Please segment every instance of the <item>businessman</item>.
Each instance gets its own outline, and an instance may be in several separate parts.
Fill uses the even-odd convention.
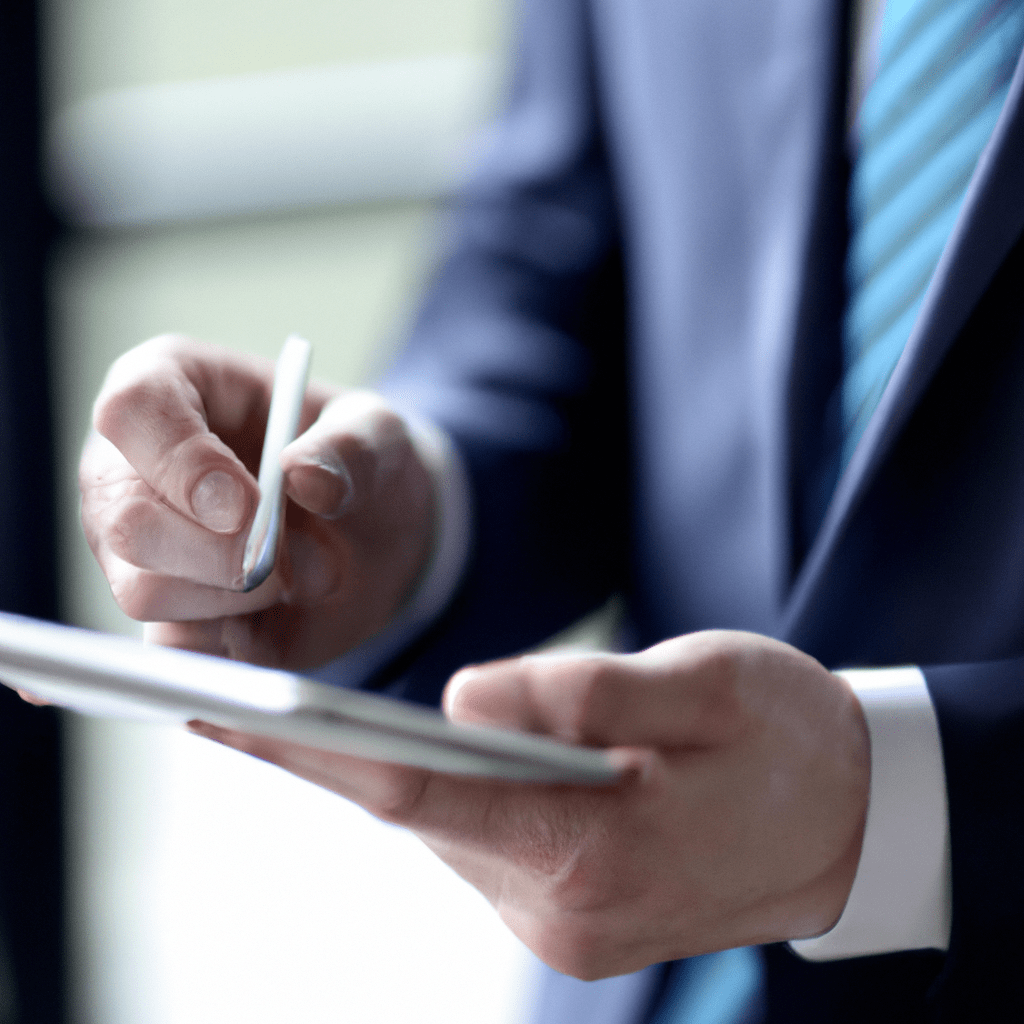
[[[151,341],[116,363],[101,394],[81,469],[84,528],[123,608],[148,622],[151,639],[267,664],[301,667],[424,701],[439,699],[455,720],[492,722],[611,748],[624,774],[607,790],[507,786],[373,764],[195,725],[200,732],[265,758],[409,827],[489,898],[513,930],[557,971],[589,980],[639,972],[618,1020],[1011,1020],[1019,1018],[1024,698],[1024,248],[1023,24],[1018,3],[923,0],[855,11],[834,0],[617,3],[613,0],[530,0],[524,8],[509,107],[450,220],[447,254],[405,351],[378,395],[311,390],[302,435],[282,456],[291,500],[284,548],[272,579],[249,595],[235,590],[269,388],[269,366],[177,339]],[[519,653],[615,593],[625,595],[624,654],[550,660]],[[607,1020],[613,999],[584,1010],[589,988],[551,980],[548,1021]]]

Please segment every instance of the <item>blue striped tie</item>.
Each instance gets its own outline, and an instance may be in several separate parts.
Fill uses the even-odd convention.
[[[847,260],[848,304],[844,324],[843,439],[842,465],[846,464],[872,415],[909,337],[926,289],[955,222],[974,168],[999,116],[1024,40],[1024,6],[1017,0],[888,0],[883,18],[878,70],[858,114],[856,126],[858,149],[849,195],[852,235]]]

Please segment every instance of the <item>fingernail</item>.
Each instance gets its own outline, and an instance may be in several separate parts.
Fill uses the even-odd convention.
[[[214,470],[203,476],[193,490],[191,500],[193,512],[201,524],[209,530],[220,533],[232,533],[241,526],[247,510],[244,490],[241,484],[233,475],[221,470]]]
[[[354,483],[351,473],[343,460],[323,457],[311,457],[298,465],[322,471],[328,478],[320,482],[319,488],[323,510],[319,514],[325,519],[334,520],[342,517],[348,510],[354,499]]]

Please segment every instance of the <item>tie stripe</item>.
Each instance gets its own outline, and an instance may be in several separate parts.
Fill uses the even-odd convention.
[[[980,154],[999,116],[1024,40],[1024,5],[1018,0],[889,0],[883,22],[878,72],[859,110],[856,125],[858,153],[850,185],[851,240],[847,260],[848,304],[844,322],[843,463],[847,462],[882,394],[910,334],[923,297],[953,227]]]
[[[979,10],[972,4],[952,3],[947,0],[933,0],[918,8],[919,16],[889,43],[880,57],[877,80],[881,82],[888,79],[888,84],[866,101],[859,114],[862,145],[873,147],[897,130],[902,122],[928,97],[984,32],[986,24],[996,20],[1008,10],[1006,5]]]

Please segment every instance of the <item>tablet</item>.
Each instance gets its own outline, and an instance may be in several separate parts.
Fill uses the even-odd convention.
[[[212,656],[149,645],[136,640],[0,613],[0,682],[30,692],[51,703],[90,716],[128,718],[179,725],[196,718],[220,726],[374,760],[411,765],[432,770],[515,781],[599,785],[614,782],[619,773],[605,752],[511,731],[451,724],[440,712],[382,695],[327,685],[290,672],[261,668]]]

